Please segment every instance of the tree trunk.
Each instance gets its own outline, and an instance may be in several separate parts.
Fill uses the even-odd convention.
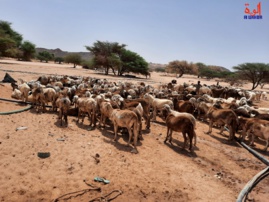
[[[116,75],[116,72],[115,74],[114,68],[111,67],[113,74]]]
[[[76,68],[76,64],[74,62],[74,68]]]
[[[105,75],[108,75],[108,72],[109,68],[107,66],[105,69]]]

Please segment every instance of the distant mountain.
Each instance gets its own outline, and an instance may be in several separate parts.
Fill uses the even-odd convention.
[[[55,57],[64,57],[68,54],[75,53],[81,55],[82,60],[89,60],[93,58],[93,55],[89,52],[74,52],[62,51],[62,50],[58,48],[54,49],[50,49],[42,48],[38,47],[37,49],[36,47],[36,53],[37,53],[41,52],[46,51],[52,54],[54,54]]]

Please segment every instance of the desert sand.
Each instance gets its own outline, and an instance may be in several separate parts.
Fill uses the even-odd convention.
[[[165,144],[166,128],[163,120],[158,117],[156,122],[152,122],[150,131],[146,131],[143,123],[143,140],[138,143],[138,154],[131,153],[131,148],[126,146],[128,138],[124,135],[119,135],[118,143],[113,141],[113,126],[102,129],[88,130],[89,121],[85,119],[84,124],[76,123],[76,117],[69,117],[69,127],[61,126],[57,118],[58,114],[53,112],[38,113],[33,109],[24,112],[8,115],[0,115],[0,201],[12,202],[25,201],[68,201],[90,201],[102,197],[107,199],[115,197],[114,201],[189,201],[193,202],[200,201],[204,202],[215,201],[222,202],[235,201],[239,193],[249,180],[266,166],[235,142],[229,143],[227,131],[224,136],[219,134],[219,129],[213,129],[212,135],[204,134],[208,129],[208,124],[198,121],[196,131],[198,139],[197,144],[192,153],[186,150],[182,150],[183,138],[178,132],[173,134],[173,145]],[[75,75],[88,76],[117,81],[122,80],[129,80],[133,82],[138,82],[142,81],[154,85],[169,82],[176,77],[167,76],[157,73],[152,73],[150,78],[127,79],[123,77],[106,76],[91,70],[87,70],[80,67],[72,68],[72,65],[34,62],[22,62],[1,59],[0,64],[0,81],[7,71],[16,81],[20,78],[26,81],[35,80],[42,74]],[[269,179],[264,179],[253,191],[250,195],[256,201],[268,201],[269,195]],[[0,101],[0,112],[18,109],[26,107],[15,103]],[[0,98],[11,99],[12,88],[8,83],[0,85]],[[177,79],[178,83],[197,83],[197,77],[186,75]],[[261,151],[265,145],[265,141],[257,141],[254,149],[268,158],[269,150],[265,153]],[[50,152],[50,158],[38,158],[38,152]],[[101,177],[109,180],[109,184],[94,181],[94,177]],[[216,80],[200,79],[202,84],[216,84]],[[269,107],[269,101],[261,101],[254,104],[263,107]],[[28,127],[24,130],[15,130],[22,126]],[[250,88],[250,84],[245,84],[243,88]],[[224,86],[230,84],[219,82]],[[98,162],[94,157],[99,155]],[[62,196],[74,192],[74,194]],[[264,90],[268,91],[267,85]],[[85,190],[84,194],[79,191]]]

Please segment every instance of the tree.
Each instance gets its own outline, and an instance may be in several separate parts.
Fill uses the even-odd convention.
[[[245,79],[251,82],[252,84],[252,89],[250,90],[253,90],[265,80],[266,80],[268,75],[269,75],[269,66],[268,64],[260,63],[246,63],[242,64],[237,65],[239,66],[234,66],[233,69],[235,69],[237,74],[241,76],[241,78]]]
[[[82,66],[82,68],[88,69],[92,69],[93,71],[94,67],[94,63],[93,59],[89,59],[91,60],[83,60],[81,64]]]
[[[33,58],[35,54],[35,45],[32,43],[28,41],[24,41],[21,46],[21,49],[23,53],[22,59],[26,61],[30,61],[32,57]]]
[[[199,62],[195,64],[197,68],[198,73],[197,74],[198,78],[200,78],[201,74],[201,73],[203,70],[203,69],[207,67],[204,63]]]
[[[43,52],[39,52],[37,56],[37,59],[41,61],[39,62],[45,61],[47,64],[48,61],[53,59],[54,57],[55,56],[47,51],[41,51]]]
[[[180,75],[178,76],[181,77],[184,75],[182,74],[188,73],[192,73],[193,68],[193,64],[191,63],[186,62],[188,61],[182,61],[174,60],[176,61],[169,62],[168,66],[166,67],[169,73],[170,72],[174,72]]]
[[[124,72],[128,72],[139,73],[143,75],[147,75],[149,72],[148,63],[145,61],[146,60],[136,53],[129,50],[123,49],[121,55],[120,54],[121,64],[120,68],[118,71],[118,75],[122,75]]]
[[[22,36],[11,28],[11,23],[4,21],[0,21],[0,56],[9,57],[16,57],[20,54],[17,53],[20,53],[19,48],[21,44],[22,40]]]
[[[61,64],[64,60],[64,58],[60,57],[56,57],[54,60],[55,63]]]
[[[121,64],[120,56],[122,51],[126,45],[124,44],[120,45],[119,43],[115,42],[106,42],[98,41],[94,43],[93,46],[85,46],[87,50],[89,50],[94,56],[94,63],[97,68],[103,67],[104,69],[105,67],[105,74],[107,75],[109,71],[109,69],[113,69],[112,70],[115,75],[115,68],[119,69],[119,68]]]
[[[75,53],[71,53],[71,54],[66,55],[64,60],[65,60],[66,63],[70,63],[74,64],[74,68],[77,66],[75,65],[80,65],[82,61],[82,59],[80,55]]]

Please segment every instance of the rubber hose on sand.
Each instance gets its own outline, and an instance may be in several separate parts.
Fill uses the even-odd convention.
[[[28,105],[28,106],[22,109],[15,110],[11,111],[4,112],[0,112],[0,115],[7,115],[16,113],[20,113],[21,112],[26,111],[32,108],[32,105]],[[0,100],[12,102],[22,103],[19,101],[10,100],[6,99],[0,98]]]

